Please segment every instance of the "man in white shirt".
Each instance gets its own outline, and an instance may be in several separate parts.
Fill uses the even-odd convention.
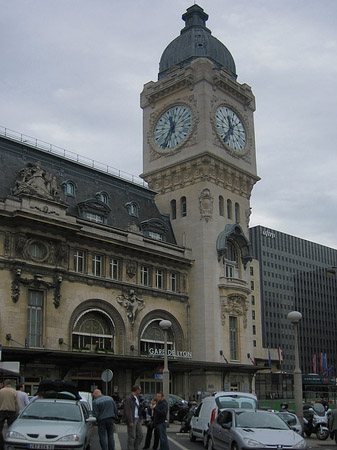
[[[25,387],[23,383],[21,383],[16,386],[17,394],[17,396],[19,404],[20,412],[25,408],[25,406],[29,404],[29,399],[27,394],[25,391]]]

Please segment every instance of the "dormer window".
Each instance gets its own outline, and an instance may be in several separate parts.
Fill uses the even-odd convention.
[[[137,203],[135,202],[129,202],[125,204],[126,209],[127,207],[128,213],[131,217],[132,216],[138,217],[139,211],[139,207]]]
[[[144,236],[154,239],[162,241],[166,241],[166,234],[168,230],[167,226],[162,220],[158,219],[149,219],[151,220],[143,221],[141,224],[142,229],[144,234]]]
[[[75,196],[76,186],[76,185],[73,181],[69,180],[62,184],[64,191],[65,195],[71,196]]]
[[[78,208],[80,217],[86,220],[90,220],[90,221],[103,224],[107,224],[107,217],[112,209],[103,202],[95,198],[96,199],[89,199],[85,201],[78,204]]]
[[[108,193],[104,191],[101,191],[96,194],[96,198],[106,204],[109,204],[110,197]]]

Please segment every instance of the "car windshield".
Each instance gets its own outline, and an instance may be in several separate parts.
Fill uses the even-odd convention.
[[[82,419],[81,412],[79,407],[77,403],[51,402],[45,402],[42,400],[37,400],[27,406],[20,416],[21,419],[28,419],[51,420],[69,421],[80,422]]]
[[[278,412],[280,413],[276,413],[280,418],[290,426],[295,426],[297,423],[297,419],[295,415],[287,412]]]
[[[229,408],[240,409],[238,408],[247,409],[256,409],[257,407],[256,400],[253,398],[248,397],[239,395],[235,395],[231,396],[227,395],[225,396],[220,396],[216,398],[216,401],[218,405],[221,409],[224,408]]]
[[[289,428],[285,422],[279,417],[275,414],[261,411],[256,411],[252,412],[236,412],[236,427],[241,428],[259,428],[270,429],[289,430]]]

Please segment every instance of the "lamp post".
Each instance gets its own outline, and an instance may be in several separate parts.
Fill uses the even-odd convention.
[[[294,379],[294,387],[295,407],[295,411],[298,418],[303,427],[303,403],[302,380],[302,375],[301,370],[299,364],[299,355],[298,332],[298,324],[302,318],[302,314],[297,311],[293,311],[287,314],[287,319],[293,324],[294,328],[294,346],[295,350],[294,352],[295,356]]]
[[[169,401],[169,375],[168,362],[167,341],[167,333],[169,328],[171,328],[172,324],[169,320],[160,320],[159,325],[163,331],[164,335],[164,360],[163,381],[163,393],[165,398],[168,403]]]

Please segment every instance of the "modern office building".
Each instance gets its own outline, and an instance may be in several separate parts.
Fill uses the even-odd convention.
[[[337,262],[337,250],[271,229],[261,226],[257,226],[250,229],[250,238],[253,256],[259,262],[260,272],[262,343],[264,347],[280,348],[283,355],[282,370],[287,371],[292,370],[294,365],[294,345],[293,326],[286,317],[291,310],[299,310],[303,316],[299,326],[300,365],[303,373],[311,373],[315,372],[326,377],[336,375],[337,361],[337,330],[336,326],[337,308],[337,279],[335,269]]]

